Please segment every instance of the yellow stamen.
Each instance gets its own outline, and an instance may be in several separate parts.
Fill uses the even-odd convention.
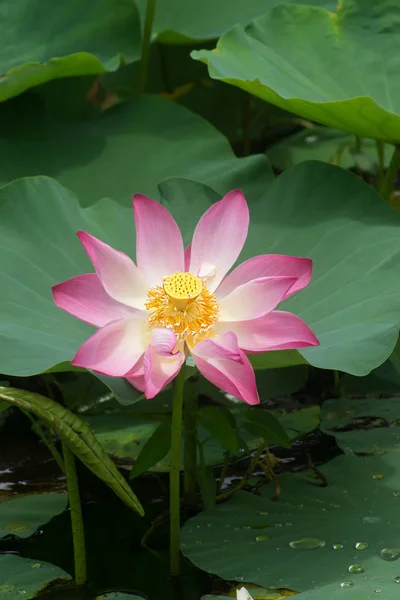
[[[189,273],[176,273],[165,278],[162,285],[150,289],[145,303],[146,308],[149,313],[148,320],[150,328],[158,327],[172,329],[177,337],[177,341],[181,342],[190,337],[193,342],[210,335],[218,316],[219,305],[215,296],[209,292],[202,280]]]

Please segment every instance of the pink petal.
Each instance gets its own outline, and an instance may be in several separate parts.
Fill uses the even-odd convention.
[[[93,370],[109,376],[122,377],[128,373],[138,361],[146,349],[147,320],[141,316],[139,318],[131,317],[111,322],[100,329],[80,347],[71,364]]]
[[[266,277],[253,280],[242,285],[233,290],[230,294],[220,299],[219,321],[243,321],[257,318],[272,311],[285,296],[297,279],[292,277]]]
[[[190,272],[198,276],[203,264],[216,265],[215,273],[205,281],[210,291],[214,291],[237,259],[242,249],[247,236],[249,221],[249,212],[245,198],[240,190],[235,190],[226,195],[222,200],[211,206],[201,218],[195,230],[192,243]]]
[[[144,371],[144,353],[136,364],[125,376],[125,377],[129,382],[132,386],[139,390],[139,391],[144,392],[145,388]]]
[[[184,251],[181,233],[174,219],[167,209],[157,202],[141,194],[136,194],[133,198],[134,211],[136,228],[136,257],[138,266],[149,287],[160,285],[164,277],[174,273],[184,271]]]
[[[157,395],[179,372],[185,360],[185,354],[179,350],[174,353],[176,345],[176,337],[173,331],[169,329],[159,329],[157,328],[152,330],[152,334],[150,343],[144,355],[144,378],[145,386],[144,390],[147,398],[150,399]]]
[[[143,310],[148,289],[143,280],[134,262],[125,254],[112,248],[86,232],[80,231],[78,236],[93,265],[100,280],[107,294],[116,300],[127,305]]]
[[[186,249],[184,253],[184,258],[185,272],[189,272],[191,257],[191,245],[189,245]]]
[[[221,283],[216,293],[219,298],[227,295],[237,287],[255,279],[263,277],[290,276],[298,278],[285,296],[286,298],[308,285],[311,279],[312,271],[312,260],[308,258],[303,258],[281,255],[261,255],[252,258],[242,263],[231,272],[226,277]]]
[[[53,287],[52,291],[55,304],[70,314],[90,324],[98,327],[102,327],[111,321],[130,316],[135,313],[134,309],[118,302],[106,293],[96,273],[81,275],[68,280]]]
[[[218,333],[222,334],[228,331],[232,331],[236,334],[240,348],[247,352],[255,353],[273,350],[294,349],[319,345],[319,341],[307,325],[297,316],[291,313],[283,311],[274,311],[266,315],[256,319],[247,321],[227,322],[222,322],[218,323],[216,329]]]
[[[239,349],[237,341],[233,343],[234,338],[229,331],[223,334],[207,340],[204,340],[195,345],[191,351],[196,365],[200,372],[217,387],[249,404],[258,404],[259,400],[253,368],[245,354]],[[240,358],[240,362],[236,359],[232,360],[231,355],[234,346]],[[227,349],[224,358],[221,349],[225,347]],[[219,348],[211,350],[214,343]]]
[[[223,336],[205,339],[196,345],[196,355],[201,358],[208,360],[209,359],[229,359],[235,361],[241,362],[241,356],[236,335],[231,331],[225,331]]]

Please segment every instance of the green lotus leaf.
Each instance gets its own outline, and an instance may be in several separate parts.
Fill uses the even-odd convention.
[[[268,588],[283,588],[304,593],[298,596],[302,600],[321,599],[342,600],[344,595],[352,600],[374,597],[378,589],[386,600],[394,600],[398,597],[400,553],[397,529],[400,498],[400,453],[389,453],[384,455],[367,457],[341,456],[320,468],[327,480],[327,486],[322,486],[313,473],[287,474],[280,478],[282,494],[279,502],[271,499],[274,491],[266,485],[259,496],[245,492],[238,492],[226,503],[204,512],[186,522],[182,532],[182,551],[196,566],[225,579],[237,581],[247,587],[248,582]]]
[[[254,20],[249,26],[238,25],[219,39],[216,50],[192,52],[192,56],[207,63],[211,77],[225,81],[280,107],[310,120],[359,135],[392,143],[400,143],[400,88],[397,74],[400,66],[400,27],[397,3],[389,0],[374,3],[369,0],[341,0],[333,11],[320,7],[294,4],[281,6]]]
[[[54,565],[44,562],[21,557],[14,554],[0,554],[0,595],[8,600],[21,600],[22,597],[27,600],[36,597],[39,592],[45,588],[51,583],[57,580],[70,581],[70,577],[65,571]]]
[[[56,3],[46,3],[39,0],[27,0],[11,3],[6,0],[1,0],[2,30],[0,59],[0,101],[13,97],[28,89],[53,79],[78,75],[85,75],[117,70],[120,65],[138,59],[140,55],[141,39],[139,14],[134,2],[127,0],[88,0],[83,7],[79,0],[71,0],[62,7]]]

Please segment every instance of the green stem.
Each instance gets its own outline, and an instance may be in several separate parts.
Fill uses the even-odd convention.
[[[184,408],[184,499],[184,503],[187,508],[192,508],[196,507],[197,497],[197,484],[196,479],[197,457],[197,415],[196,413],[198,401],[198,396],[197,387],[198,375],[187,380],[186,385]]]
[[[378,169],[377,184],[378,190],[382,184],[384,176],[384,151],[385,149],[382,140],[376,140],[376,146],[378,161]]]
[[[379,190],[380,194],[385,201],[389,203],[395,180],[397,177],[397,172],[400,167],[400,151],[399,147],[395,146],[390,163],[385,176]]]
[[[181,369],[174,381],[173,390],[172,422],[171,431],[170,472],[170,569],[171,575],[179,575],[180,571],[180,466],[181,452],[182,418],[184,380],[184,373],[185,369],[183,365]]]
[[[85,538],[79,489],[76,471],[74,455],[64,443],[62,445],[64,458],[65,472],[67,480],[69,503],[72,531],[74,555],[75,581],[76,585],[82,585],[86,583],[87,579],[86,557]]]
[[[141,59],[139,67],[138,80],[138,92],[145,92],[148,70],[148,66],[150,54],[151,39],[152,29],[156,6],[156,0],[147,0],[147,4],[143,34]]]

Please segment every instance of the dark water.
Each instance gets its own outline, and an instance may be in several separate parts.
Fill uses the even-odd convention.
[[[190,562],[182,558],[182,577],[171,578],[168,571],[169,565],[168,548],[169,540],[167,519],[160,525],[148,541],[149,550],[141,547],[141,539],[155,517],[167,508],[168,480],[165,476],[146,475],[135,481],[134,488],[145,508],[146,516],[141,518],[128,508],[100,481],[78,463],[78,474],[80,482],[86,538],[89,586],[84,590],[69,585],[53,588],[41,593],[39,597],[49,599],[93,600],[99,594],[114,591],[137,593],[151,600],[198,600],[207,593],[228,590],[227,584],[194,567]],[[47,450],[30,430],[27,423],[21,424],[20,414],[10,418],[6,428],[2,429],[0,443],[0,471],[8,469],[0,478],[0,488],[9,487],[7,491],[0,492],[3,496],[19,492],[36,491],[47,491],[65,488],[65,481]],[[0,552],[14,552],[23,556],[55,564],[71,574],[73,573],[73,552],[69,513],[65,511],[43,527],[28,539],[19,539],[11,535],[0,541]],[[326,436],[317,431],[297,440],[290,451],[273,451],[282,458],[281,470],[298,470],[306,467],[310,460],[316,464],[332,459],[338,452],[332,437]],[[240,476],[247,466],[246,460],[236,464],[234,478]],[[182,514],[182,519],[190,518],[189,514]]]

